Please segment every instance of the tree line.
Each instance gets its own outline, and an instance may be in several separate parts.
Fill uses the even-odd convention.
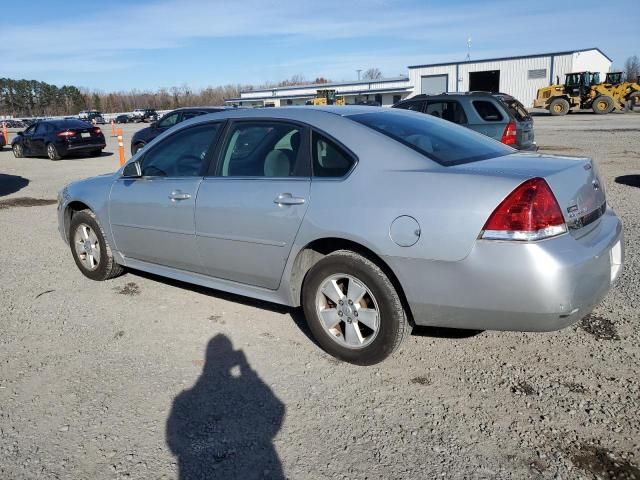
[[[295,75],[290,78],[277,82],[266,83],[258,86],[233,84],[208,87],[195,91],[185,85],[179,87],[161,88],[153,91],[133,89],[129,91],[106,92],[65,85],[61,87],[35,80],[0,78],[0,116],[6,115],[14,117],[33,117],[74,115],[83,110],[98,110],[106,113],[127,112],[139,108],[151,108],[159,110],[167,110],[182,107],[224,105],[224,99],[239,97],[241,91],[247,91],[259,88],[271,88],[301,85],[328,83],[332,81],[321,76],[309,81],[303,75]],[[376,79],[382,76],[379,69],[373,68],[366,71],[362,78]]]

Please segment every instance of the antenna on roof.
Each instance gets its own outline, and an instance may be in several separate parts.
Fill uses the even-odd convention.
[[[471,51],[472,39],[470,35],[467,39],[467,54],[465,58],[465,61],[469,61],[471,60],[471,56],[470,51]]]

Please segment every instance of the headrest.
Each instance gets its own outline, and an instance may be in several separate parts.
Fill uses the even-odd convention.
[[[291,170],[291,163],[288,156],[283,152],[279,150],[273,150],[266,155],[264,166],[264,175],[267,177],[289,177]]]

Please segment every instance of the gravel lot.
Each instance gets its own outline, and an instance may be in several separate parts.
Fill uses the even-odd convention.
[[[0,479],[290,478],[295,479],[542,478],[640,478],[640,247],[640,113],[607,115],[575,114],[563,117],[536,116],[536,136],[544,152],[595,156],[607,185],[609,202],[624,221],[627,252],[625,270],[619,283],[588,320],[559,332],[538,334],[421,329],[414,332],[398,355],[375,367],[365,368],[342,364],[325,354],[310,340],[301,313],[135,272],[101,284],[83,278],[57,231],[55,193],[68,181],[115,170],[118,163],[114,138],[102,157],[52,162],[46,159],[15,159],[7,147],[0,156]],[[129,137],[140,126],[124,126],[128,158]]]

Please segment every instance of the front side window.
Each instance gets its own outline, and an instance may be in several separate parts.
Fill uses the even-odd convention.
[[[185,129],[163,140],[145,155],[142,164],[142,176],[179,177],[200,176],[208,151],[213,145],[220,127],[220,124],[205,124]]]
[[[351,156],[335,143],[317,132],[313,132],[312,139],[313,165],[313,177],[336,178],[345,176],[349,171],[354,163],[354,161]]]
[[[493,103],[489,101],[472,101],[473,105],[475,109],[478,114],[484,121],[492,122],[503,121],[503,115]]]
[[[465,113],[458,101],[436,101],[434,102],[428,102],[425,113],[450,121],[457,124],[467,124],[467,119]]]
[[[277,122],[252,122],[234,124],[229,131],[226,143],[223,149],[218,167],[218,175],[225,177],[299,177],[308,176],[308,158],[300,147],[303,131],[301,127],[289,124]]]
[[[178,123],[179,113],[180,112],[176,112],[176,113],[169,114],[159,121],[158,126],[160,128],[169,128]]]
[[[492,139],[467,128],[448,123],[438,121],[429,115],[412,115],[391,109],[390,111],[349,115],[346,117],[371,128],[407,146],[444,166],[450,166],[477,161],[512,154],[515,150]]]

